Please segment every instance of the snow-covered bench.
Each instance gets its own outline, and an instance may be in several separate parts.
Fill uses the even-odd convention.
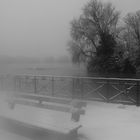
[[[18,117],[15,115],[8,114],[10,115],[1,114],[3,115],[0,115],[0,128],[8,132],[14,133],[22,136],[22,135],[27,137],[29,136],[38,137],[40,138],[45,137],[45,139],[49,138],[52,140],[61,140],[59,139],[65,140],[69,140],[77,138],[77,132],[80,127],[82,127],[83,126],[75,123],[68,123],[61,125],[62,126],[55,124],[50,123],[48,118],[48,123],[47,121],[47,117],[46,120],[47,123],[40,123],[39,124],[38,120],[32,120],[24,117]]]
[[[71,113],[71,119],[77,122],[78,121],[80,120],[80,115],[84,115],[85,113],[86,102],[76,99],[60,98],[56,97],[48,96],[33,94],[26,94],[28,93],[19,94],[15,93],[17,94],[13,94],[10,98],[8,98],[9,107],[12,109],[14,109],[15,105],[18,104],[29,105],[38,107],[47,109]]]
[[[31,128],[31,129],[35,131],[39,131],[41,130],[42,132],[46,131],[46,133],[52,133],[56,135],[63,136],[69,138],[70,136],[70,138],[74,136],[74,138],[77,134],[78,129],[82,126],[81,124],[77,123],[79,120],[81,115],[85,113],[84,107],[86,106],[86,103],[82,101],[78,100],[74,100],[65,98],[52,97],[40,95],[30,94],[15,94],[7,100],[10,108],[10,112],[13,112],[19,106],[15,104],[19,104],[25,106],[31,106],[43,109],[48,110],[62,112],[66,112],[71,114],[71,119],[75,121],[68,120],[65,124],[65,125],[58,124],[50,121],[49,118],[47,121],[47,116],[45,122],[48,122],[45,124],[45,128],[44,126],[39,126],[34,120],[34,123],[31,123],[32,121],[25,120],[20,117],[18,118],[12,113],[12,115],[9,114],[9,115],[0,116],[0,119],[4,122],[10,122],[7,124],[12,124],[13,126],[18,125],[15,127],[20,126],[20,128],[25,127]]]

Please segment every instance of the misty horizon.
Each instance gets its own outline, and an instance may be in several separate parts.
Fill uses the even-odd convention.
[[[54,57],[55,56],[45,56],[47,57],[43,56],[44,57],[33,56],[27,57],[29,56],[5,56],[7,55],[3,56],[5,55],[2,56],[1,54],[0,59],[0,64],[5,64],[20,63],[18,64],[27,63],[72,63],[71,57],[70,57],[66,55]]]
[[[67,44],[70,39],[70,22],[75,18],[79,17],[82,12],[82,9],[89,0],[70,0],[72,1],[65,0],[55,1],[47,0],[49,1],[43,0],[39,1],[37,0],[31,1],[33,0],[0,0],[0,20],[1,18],[0,27],[1,32],[0,35],[0,55],[9,56],[16,57],[14,56],[31,57],[43,57],[47,56],[50,57],[52,56],[57,57],[65,55],[70,56]],[[139,9],[140,1],[138,0],[128,0],[130,1],[124,0],[120,1],[112,0],[100,0],[104,2],[110,1],[116,8],[116,9],[121,11],[123,16],[129,12],[133,12]]]

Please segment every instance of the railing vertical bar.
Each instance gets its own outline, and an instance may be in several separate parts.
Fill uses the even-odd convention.
[[[136,98],[136,106],[140,106],[140,99],[139,88],[140,84],[139,86],[139,81],[137,81],[137,85]]]
[[[52,77],[52,96],[54,96],[54,77]]]
[[[23,79],[24,81],[23,77],[20,76],[19,79],[20,83],[19,81],[19,91],[22,91],[23,90],[23,86],[24,82]]]
[[[109,90],[110,92],[109,88],[109,84],[110,84],[109,80],[105,81],[107,82],[106,85],[106,90],[107,94],[106,92],[107,100],[108,103],[110,100],[110,94]]]
[[[17,89],[17,76],[15,76],[13,77],[14,81],[14,90],[16,93]]]
[[[0,90],[4,90],[4,76],[2,74],[0,77],[0,87],[1,89]]]
[[[34,93],[37,94],[37,78],[38,77],[34,76]]]
[[[73,77],[72,80],[72,96],[71,94],[73,100],[74,97],[75,89],[75,81]]]
[[[84,96],[84,81],[81,77],[81,97],[83,100]]]

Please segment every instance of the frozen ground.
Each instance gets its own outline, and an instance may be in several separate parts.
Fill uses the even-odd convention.
[[[86,108],[86,113],[85,115],[81,117],[81,123],[83,126],[79,131],[79,139],[82,140],[139,140],[140,138],[140,107],[126,105],[116,104],[110,104],[99,102],[89,102],[87,107]],[[12,134],[7,134],[0,131],[0,140],[29,140],[28,138],[20,137],[21,136],[16,136]],[[41,110],[30,109],[30,113],[31,115],[33,110],[33,114],[36,113],[36,116],[42,112]],[[42,116],[46,117],[45,116],[45,113],[43,112]]]

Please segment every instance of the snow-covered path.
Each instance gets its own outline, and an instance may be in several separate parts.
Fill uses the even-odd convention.
[[[93,103],[89,103],[86,110],[86,114],[82,119],[83,128],[81,128],[80,133],[82,133],[84,135],[85,139],[94,140],[139,140],[140,138],[140,107],[132,106],[128,105],[114,104],[110,104],[98,102],[91,102]]]

